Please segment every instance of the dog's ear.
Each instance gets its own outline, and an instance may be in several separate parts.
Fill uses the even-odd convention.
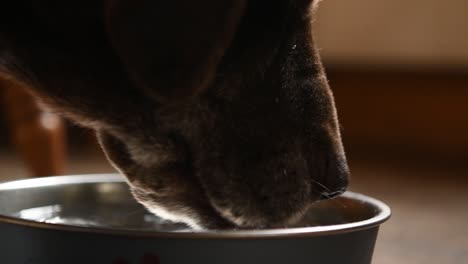
[[[201,0],[197,1],[189,0],[166,1],[144,0],[108,0],[105,5],[106,19],[106,29],[112,44],[117,54],[123,62],[125,68],[138,88],[142,88],[144,92],[160,101],[179,99],[195,94],[203,90],[210,82],[215,75],[217,66],[233,38],[245,7],[247,0]]]

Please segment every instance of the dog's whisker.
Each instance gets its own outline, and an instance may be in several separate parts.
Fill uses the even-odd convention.
[[[324,192],[320,192],[320,196],[321,195],[327,198],[328,199],[332,199],[333,197]]]
[[[346,204],[345,204],[338,199],[334,199],[338,197],[334,196],[336,197],[333,197],[325,193],[321,192],[320,194],[327,198],[330,203],[334,203],[342,207],[342,208],[346,208],[347,207]]]
[[[311,180],[320,187],[322,187],[325,191],[330,192],[331,190],[323,184],[313,179]]]
[[[335,197],[331,196],[325,192],[317,191],[314,192],[325,197],[327,201],[327,202],[336,204],[343,208],[346,208],[347,206],[346,204],[342,202],[338,199],[335,199],[338,197],[334,196]]]

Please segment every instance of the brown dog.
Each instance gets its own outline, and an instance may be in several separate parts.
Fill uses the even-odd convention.
[[[117,0],[45,1],[17,0],[3,4],[0,19],[0,73],[3,78],[26,86],[46,105],[81,124],[96,130],[103,148],[112,164],[127,177],[134,196],[151,211],[163,217],[187,223],[196,228],[254,227],[259,228],[288,226],[298,219],[312,202],[341,194],[347,186],[348,169],[341,141],[333,98],[312,39],[311,22],[315,3],[309,0],[213,0],[191,1]]]

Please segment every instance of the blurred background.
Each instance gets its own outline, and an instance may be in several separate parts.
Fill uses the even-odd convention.
[[[315,35],[335,98],[343,131],[343,138],[353,176],[350,189],[374,196],[388,203],[393,208],[393,218],[382,227],[374,258],[375,264],[405,263],[418,264],[460,264],[468,262],[468,124],[468,19],[466,15],[468,4],[467,0],[356,0],[352,1],[326,0],[321,3],[314,24]],[[61,120],[55,116],[39,111],[30,98],[14,87],[3,85],[0,89],[0,180],[47,175],[106,172],[114,171],[106,162],[90,132]]]

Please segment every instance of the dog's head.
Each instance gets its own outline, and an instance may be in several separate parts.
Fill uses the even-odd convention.
[[[130,184],[137,199],[157,214],[188,222],[193,225],[214,227],[232,224],[244,227],[279,227],[291,224],[300,217],[312,202],[342,193],[347,185],[348,170],[342,145],[334,102],[313,41],[311,27],[314,3],[306,0],[284,0],[280,1],[256,0],[249,1],[176,1],[172,4],[149,3],[143,4],[122,2],[109,7],[107,23],[112,42],[137,86],[160,105],[155,111],[154,134],[118,143],[109,138],[110,144],[104,144],[107,152],[121,157],[128,154],[131,158],[125,163],[114,162],[130,178]],[[115,154],[115,147],[121,145],[120,154]]]
[[[96,10],[103,10],[101,17],[89,8],[79,9],[94,19],[84,19],[79,23],[70,15],[61,15],[56,22],[50,14],[41,16],[51,21],[47,26],[47,33],[38,34],[40,27],[31,34],[18,37],[20,30],[10,31],[10,36],[25,47],[35,39],[36,52],[16,44],[18,56],[42,85],[36,87],[37,91],[49,104],[57,106],[70,116],[96,129],[105,152],[115,167],[126,175],[134,196],[151,211],[163,217],[185,222],[197,228],[257,227],[285,227],[300,218],[311,203],[341,194],[347,186],[348,169],[342,145],[334,102],[312,37],[311,24],[315,2],[310,0],[214,0],[192,1],[112,0],[100,6],[91,1]],[[30,25],[39,24],[37,17]],[[102,22],[102,32],[96,29]]]

